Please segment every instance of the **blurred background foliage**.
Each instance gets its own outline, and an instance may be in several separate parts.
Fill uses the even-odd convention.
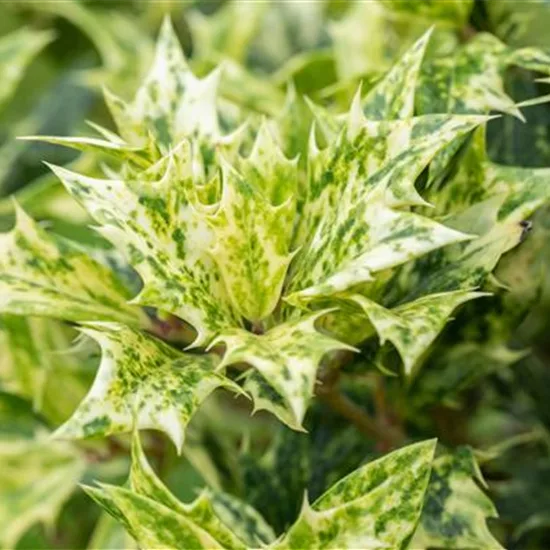
[[[447,63],[456,78],[470,51],[492,35],[496,54],[481,71],[488,79],[482,86],[495,86],[495,110],[512,112],[512,106],[501,103],[504,90],[517,102],[548,93],[550,67],[540,73],[512,53],[530,46],[550,49],[550,2],[481,0],[346,2],[339,0],[309,2],[169,1],[86,1],[20,2],[16,0],[0,4],[0,72],[4,79],[0,95],[0,230],[7,230],[13,222],[13,196],[35,218],[86,246],[106,246],[88,226],[90,220],[43,165],[43,159],[92,174],[101,172],[97,159],[53,145],[15,139],[26,134],[82,135],[88,131],[87,119],[112,128],[102,100],[102,87],[129,98],[152,60],[154,39],[164,14],[170,13],[194,71],[204,75],[222,62],[221,114],[228,128],[245,113],[253,121],[295,109],[290,118],[299,141],[287,153],[293,155],[307,138],[312,118],[305,101],[287,102],[287,97],[304,97],[346,108],[360,80],[365,92],[412,42],[433,25],[434,33],[424,66]],[[345,391],[380,421],[415,438],[438,436],[441,444],[453,449],[471,448],[481,467],[500,516],[490,527],[505,547],[525,550],[550,547],[550,210],[538,211],[523,245],[505,256],[491,285],[494,297],[467,305],[436,343],[421,374],[409,387],[370,368],[367,351],[347,366],[343,374]],[[45,434],[68,417],[86,391],[98,362],[99,349],[59,322],[1,316],[0,331],[0,502],[32,486],[36,489],[27,500],[18,548],[130,548],[134,543],[75,486],[78,479],[123,482],[128,466],[128,439],[119,437],[73,445],[36,443],[37,434]],[[309,436],[291,431],[264,415],[249,418],[249,410],[222,396],[213,396],[191,425],[183,457],[177,457],[166,440],[151,433],[146,441],[149,456],[177,496],[188,501],[203,484],[230,491],[254,505],[279,532],[295,518],[305,488],[313,500],[336,480],[386,449],[388,443],[372,441],[318,402],[307,419]],[[487,139],[490,158],[504,164],[550,168],[550,105],[541,103],[523,110],[527,124],[517,116],[506,115],[490,123]],[[37,472],[27,480],[13,479],[22,470]],[[0,519],[0,530],[9,526],[10,516]],[[114,261],[105,247],[104,261]],[[32,525],[41,518],[50,526]]]

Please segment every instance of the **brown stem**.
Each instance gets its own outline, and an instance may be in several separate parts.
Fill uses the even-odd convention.
[[[355,403],[338,389],[339,368],[329,368],[322,375],[319,383],[316,388],[316,395],[328,405],[334,411],[354,424],[359,431],[370,438],[374,438],[379,443],[383,450],[388,450],[397,445],[403,438],[402,434],[389,426],[382,426],[374,419],[361,407]]]

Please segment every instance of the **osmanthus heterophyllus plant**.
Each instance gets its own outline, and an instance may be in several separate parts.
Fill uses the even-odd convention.
[[[236,547],[341,548],[500,547],[484,523],[496,511],[474,480],[481,479],[472,456],[444,454],[434,460],[434,441],[413,444],[355,471],[310,504],[307,495],[297,520],[278,537],[253,508],[226,494],[206,492],[190,505],[180,503],[153,474],[140,448],[139,429],[163,430],[181,450],[187,424],[206,397],[218,387],[251,398],[254,410],[265,409],[294,430],[303,430],[304,417],[316,393],[332,404],[340,367],[366,341],[379,343],[369,360],[388,374],[400,374],[406,386],[419,373],[429,349],[455,310],[467,301],[484,299],[483,285],[503,255],[523,240],[527,218],[548,199],[548,172],[496,166],[485,155],[484,128],[494,105],[481,87],[462,104],[453,103],[446,78],[424,85],[419,73],[430,33],[418,40],[378,84],[363,94],[359,88],[348,111],[340,114],[311,103],[315,123],[298,159],[284,154],[293,139],[290,108],[279,117],[225,127],[216,97],[220,69],[200,80],[191,72],[169,22],[164,21],[153,67],[134,99],[128,103],[107,90],[105,97],[118,133],[97,126],[99,138],[40,138],[112,158],[101,180],[53,166],[52,170],[95,220],[97,229],[142,279],[138,293],[117,270],[113,251],[93,251],[47,232],[18,208],[14,230],[0,237],[0,308],[4,313],[58,318],[75,324],[102,347],[102,358],[94,383],[74,414],[53,435],[61,439],[81,439],[134,431],[131,477],[127,487],[101,485],[86,490],[143,547]],[[432,114],[427,96],[448,97]],[[531,62],[543,65],[546,56],[533,50]]]

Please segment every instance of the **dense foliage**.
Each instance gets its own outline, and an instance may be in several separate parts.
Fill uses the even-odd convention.
[[[541,548],[550,543],[550,466],[547,343],[550,170],[550,46],[537,27],[550,19],[549,4],[490,1],[227,2],[3,3],[0,48],[2,142],[0,146],[0,422],[0,546],[7,548],[345,548],[456,549]]]

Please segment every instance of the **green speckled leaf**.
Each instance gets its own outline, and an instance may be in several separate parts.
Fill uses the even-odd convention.
[[[36,315],[54,317],[72,321],[94,321],[98,320],[115,321],[135,326],[147,322],[140,309],[127,303],[128,291],[112,271],[92,259],[68,241],[55,238],[47,233],[18,207],[16,224],[12,231],[0,235],[0,311],[20,315]]]
[[[227,164],[223,165],[223,190],[220,203],[215,212],[208,216],[207,220],[212,229],[215,243],[211,252],[216,261],[235,310],[248,320],[258,321],[268,316],[276,307],[287,270],[293,255],[290,250],[296,205],[294,198],[298,181],[297,163],[286,159],[266,126],[262,124],[250,156],[240,161],[236,170]]]
[[[127,143],[133,145],[144,145],[152,136],[159,150],[165,154],[175,145],[185,138],[193,136],[215,140],[221,137],[216,104],[216,97],[220,71],[215,71],[202,80],[194,75],[188,65],[169,18],[165,18],[157,44],[157,48],[153,65],[146,79],[131,103],[126,103],[111,93],[106,94],[107,102],[122,136]]]
[[[406,119],[412,117],[414,113],[415,95],[421,65],[432,31],[428,31],[414,44],[392,68],[379,84],[373,88],[362,101],[362,108],[367,119],[378,120]]]
[[[153,428],[163,431],[171,438],[178,450],[183,446],[185,426],[205,398],[218,387],[227,387],[239,392],[240,388],[223,376],[214,372],[216,357],[209,355],[194,355],[183,353],[154,338],[117,324],[95,323],[93,327],[82,329],[84,333],[96,340],[102,348],[102,359],[94,382],[89,392],[71,418],[54,433],[59,438],[79,438],[131,431],[134,424],[141,429]]]
[[[26,69],[29,64],[33,59],[53,38],[52,32],[32,30],[28,28],[23,28],[2,37],[0,41],[0,73],[2,76],[2,85],[0,89],[0,109],[2,109],[13,94],[23,76]]]
[[[454,309],[464,302],[483,296],[483,293],[459,291],[439,294],[433,294],[399,306],[390,310],[361,295],[355,295],[349,296],[365,313],[379,335],[381,345],[388,339],[398,351],[403,361],[406,376],[412,375],[416,364],[422,355],[429,347],[448,321]]]
[[[65,443],[59,442],[12,439],[0,442],[0,545],[4,548],[15,548],[16,543],[28,528],[40,521],[46,525],[52,527],[61,507],[75,489],[77,483],[84,471],[85,464],[83,459],[73,447]]]
[[[278,325],[261,335],[256,335],[241,329],[225,330],[213,343],[224,343],[227,348],[221,366],[244,362],[255,368],[263,380],[259,380],[257,376],[247,379],[244,388],[260,399],[255,401],[255,410],[263,408],[269,410],[294,429],[301,429],[302,423],[309,401],[313,395],[317,369],[320,361],[328,352],[340,349],[354,349],[317,331],[314,323],[324,312],[317,313]],[[261,382],[267,382],[268,388]]]
[[[432,116],[393,121],[368,121],[363,117],[358,94],[348,116],[348,122],[336,141],[321,152],[314,145],[310,154],[309,186],[301,224],[298,231],[297,242],[303,245],[291,269],[292,279],[288,285],[286,300],[294,304],[340,292],[354,285],[371,280],[376,272],[397,266],[443,246],[468,239],[468,235],[444,226],[430,219],[411,212],[405,207],[416,204],[425,204],[414,187],[415,180],[438,151],[459,136],[466,134],[484,121],[484,117]]]
[[[475,37],[453,54],[437,58],[423,65],[416,98],[416,109],[420,114],[435,113],[455,113],[484,114],[494,111],[503,112],[524,120],[518,104],[506,92],[504,82],[504,73],[508,67],[515,66],[547,73],[550,71],[550,53],[532,48],[514,50],[508,47],[493,36],[485,33],[478,33]],[[464,142],[462,137],[440,154],[430,168],[430,179],[435,180],[439,177],[452,157]]]
[[[480,487],[484,482],[474,457],[470,449],[463,446],[453,454],[444,454],[435,460],[418,529],[410,545],[411,549],[421,549],[437,547],[461,550],[476,548],[490,550],[499,550],[503,548],[493,536],[487,527],[486,520],[497,516],[496,508]]]
[[[248,547],[259,547],[273,540],[275,535],[260,515],[251,508],[237,499],[220,493],[212,494],[205,490],[196,500],[189,504],[182,503],[174,496],[156,475],[147,460],[141,447],[137,432],[133,437],[132,452],[132,467],[130,477],[130,489],[101,484],[98,488],[86,487],[86,491],[117,520],[121,522],[142,548],[223,548],[244,550]]]
[[[123,252],[130,264],[138,271],[144,282],[143,290],[132,302],[160,308],[182,318],[192,324],[198,333],[195,344],[200,345],[210,340],[220,329],[241,324],[231,307],[221,276],[209,251],[214,247],[214,234],[203,211],[206,207],[198,202],[192,180],[190,147],[184,143],[158,169],[164,169],[162,179],[155,181],[150,172],[139,173],[131,180],[108,179],[104,180],[89,178],[58,167],[54,171],[73,195],[85,206],[96,221],[101,224],[101,233]]]
[[[434,204],[435,215],[444,216],[446,224],[458,230],[466,231],[479,236],[469,242],[456,244],[419,259],[416,264],[408,266],[398,277],[399,284],[392,284],[392,293],[401,286],[410,289],[397,300],[411,300],[428,293],[472,288],[480,286],[496,266],[502,255],[518,245],[524,239],[528,225],[526,221],[539,208],[550,200],[550,170],[512,167],[497,165],[486,159],[484,136],[480,133],[464,158],[457,173],[440,188],[435,185],[429,188],[426,196]]]
[[[312,505],[305,499],[300,516],[280,541],[274,544],[274,548],[302,549],[309,548],[401,548],[413,533],[421,513],[430,474],[435,445],[433,440],[408,446],[360,468],[335,484]]]

